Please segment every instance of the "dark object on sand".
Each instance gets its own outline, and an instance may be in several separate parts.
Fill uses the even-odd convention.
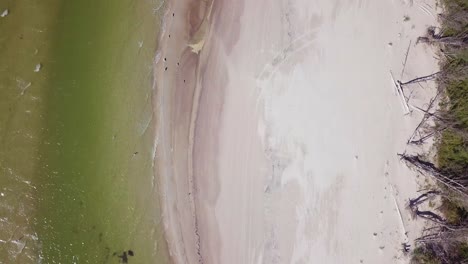
[[[406,243],[402,243],[402,247],[404,252],[407,253],[410,251],[410,245],[409,245]]]

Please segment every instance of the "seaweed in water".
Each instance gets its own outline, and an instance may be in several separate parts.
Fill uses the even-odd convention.
[[[127,251],[123,251],[122,255],[119,255],[116,257],[120,258],[120,263],[124,263],[124,264],[128,263],[129,259],[129,256],[132,257],[134,256],[134,252],[133,250],[129,250]],[[117,255],[117,252],[116,252],[112,255]]]

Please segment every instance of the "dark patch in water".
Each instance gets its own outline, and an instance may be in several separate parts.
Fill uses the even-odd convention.
[[[114,252],[112,256],[117,256],[120,260],[119,262],[124,264],[128,263],[129,259],[129,257],[133,257],[134,255],[134,251],[130,249],[127,251],[123,251],[121,255],[116,255],[119,253],[115,252]]]
[[[105,251],[106,251],[105,255],[105,259],[104,259],[103,263],[108,263],[108,262],[110,255],[110,249],[109,247],[105,247]]]
[[[118,256],[120,259],[121,257],[121,262],[124,263],[128,263],[128,259],[127,252],[124,251],[123,254]]]

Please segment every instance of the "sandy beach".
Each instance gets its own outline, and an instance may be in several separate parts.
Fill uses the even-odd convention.
[[[398,158],[397,153],[415,151],[407,146],[406,142],[421,119],[422,113],[413,110],[415,106],[423,107],[435,93],[430,84],[410,86],[406,92],[411,98],[408,109],[394,85],[395,80],[405,81],[437,71],[436,53],[428,46],[416,43],[430,25],[436,25],[436,5],[434,0],[352,1],[305,0],[205,1],[185,0],[168,2],[158,54],[155,61],[154,110],[157,120],[155,167],[161,186],[163,214],[167,242],[174,263],[246,264],[251,263],[408,263],[400,245],[417,237],[424,223],[412,219],[406,205],[408,199],[416,196],[423,181]]]

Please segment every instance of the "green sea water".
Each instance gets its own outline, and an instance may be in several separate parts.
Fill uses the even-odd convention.
[[[158,197],[158,183],[153,174],[154,128],[152,104],[153,64],[163,9],[160,0],[0,0],[0,15],[7,9],[9,14],[0,18],[0,263],[121,263],[123,251],[131,250],[135,256],[128,256],[128,263],[168,263],[168,254],[162,231],[161,214]]]

